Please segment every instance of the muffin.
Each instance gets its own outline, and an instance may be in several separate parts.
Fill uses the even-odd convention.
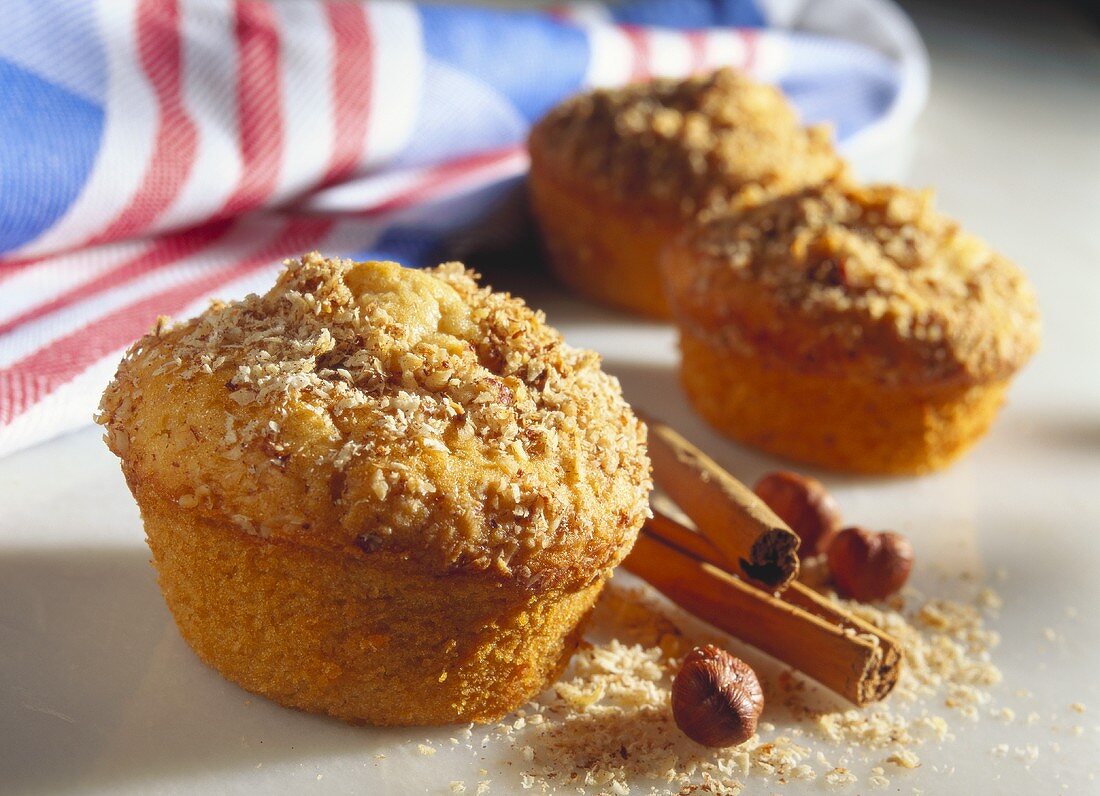
[[[267,294],[213,305],[199,317],[173,327],[162,323],[129,350],[103,397],[99,419],[140,508],[161,588],[181,633],[200,658],[242,687],[289,706],[371,724],[432,724],[495,720],[530,698],[558,675],[577,643],[582,623],[612,569],[630,549],[648,510],[649,472],[643,429],[594,353],[572,348],[522,301],[478,286],[474,275],[455,262],[420,272],[387,262],[352,263],[311,254],[288,266]]]
[[[769,196],[792,191],[843,175],[846,167],[833,149],[826,127],[801,128],[794,111],[777,89],[754,82],[732,70],[726,69],[685,80],[663,80],[578,95],[556,107],[534,127],[528,141],[531,163],[529,186],[531,205],[552,268],[564,283],[579,293],[603,303],[652,316],[668,317],[660,279],[659,258],[662,248],[695,217],[712,209],[754,203]]]
[[[1035,298],[1022,272],[934,209],[932,194],[887,185],[867,187],[829,185],[778,198],[747,212],[705,220],[667,249],[663,265],[668,293],[681,334],[682,381],[694,406],[711,424],[736,439],[791,459],[841,470],[869,473],[916,473],[943,468],[985,433],[1002,403],[1011,378],[1037,349],[1039,326]]]

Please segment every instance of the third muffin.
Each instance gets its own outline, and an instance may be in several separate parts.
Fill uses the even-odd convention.
[[[618,89],[592,91],[561,103],[536,125],[530,137],[532,207],[554,271],[573,289],[596,300],[649,315],[668,316],[660,284],[659,255],[665,244],[699,214],[711,208],[756,202],[765,197],[797,190],[839,176],[846,168],[834,151],[826,127],[802,128],[791,106],[777,89],[754,82],[728,68],[709,75],[681,80],[659,80]]]
[[[1010,379],[1038,347],[1039,324],[1034,295],[1021,271],[933,208],[932,194],[892,186],[850,187],[831,185],[776,199],[736,216],[718,217],[703,223],[667,250],[663,266],[669,299],[681,330],[682,379],[692,401],[707,420],[727,434],[770,452],[837,469],[877,473],[916,473],[944,467],[985,432],[1003,401]]]

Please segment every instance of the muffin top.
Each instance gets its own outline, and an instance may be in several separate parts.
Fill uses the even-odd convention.
[[[809,372],[857,372],[884,381],[917,383],[989,381],[1004,378],[1022,366],[1038,346],[1039,322],[1034,295],[1022,271],[934,209],[932,193],[885,185],[865,187],[829,185],[776,199],[740,214],[730,214],[700,223],[666,253],[663,269],[677,316],[695,334],[742,350],[773,353]]]
[[[707,75],[681,80],[661,79],[610,90],[596,90],[571,98],[556,107],[533,128],[529,144],[534,163],[542,161],[569,175],[629,201],[647,200],[680,209],[685,216],[733,201],[757,201],[760,197],[799,189],[843,174],[846,167],[833,149],[827,127],[802,128],[792,107],[776,88],[755,82],[727,67]]]
[[[235,523],[243,532],[434,572],[482,572],[535,590],[585,582],[619,561],[628,550],[648,509],[649,469],[642,426],[624,401],[617,381],[601,371],[597,354],[565,345],[559,333],[519,299],[478,286],[475,275],[454,262],[426,270],[406,269],[395,263],[328,260],[315,253],[290,263],[269,292],[232,303],[215,302],[201,316],[171,328],[163,323],[131,347],[104,395],[99,419],[136,495],[146,489],[210,521]]]

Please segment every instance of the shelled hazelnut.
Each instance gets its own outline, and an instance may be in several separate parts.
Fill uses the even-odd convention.
[[[691,739],[705,746],[718,748],[738,745],[753,737],[764,705],[763,692],[755,672],[745,663],[728,652],[712,645],[705,645],[694,649],[687,655],[672,685],[671,702],[674,719],[679,728]]]
[[[899,591],[908,579],[914,560],[913,548],[906,537],[892,532],[873,532],[857,527],[851,527],[843,530],[834,538],[828,548],[827,560],[831,578],[841,595],[861,601],[881,600]]]
[[[824,552],[833,537],[841,527],[841,515],[838,505],[826,488],[818,479],[788,471],[777,471],[766,474],[755,484],[754,491],[800,538],[799,556],[806,557]]]

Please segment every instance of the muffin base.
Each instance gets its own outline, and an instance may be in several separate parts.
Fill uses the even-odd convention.
[[[203,661],[246,689],[288,706],[375,725],[424,725],[496,720],[537,694],[561,672],[579,642],[582,623],[603,587],[603,577],[577,591],[533,594],[474,575],[399,574],[361,559],[258,538],[233,527],[202,522],[165,500],[146,496],[140,503],[161,589],[183,637]]]
[[[671,315],[665,299],[659,264],[664,247],[682,228],[676,214],[663,214],[639,205],[629,205],[593,190],[580,187],[553,176],[533,162],[530,180],[530,198],[549,263],[557,277],[577,293],[604,304],[652,317],[666,319]]]
[[[733,438],[779,456],[838,470],[874,474],[913,474],[937,470],[949,465],[985,433],[1003,402],[1008,379],[982,384],[891,387],[875,381],[803,373],[768,355],[745,356],[726,349],[719,351],[704,340],[682,329],[680,343],[682,354],[681,379],[694,407],[711,425]]]

